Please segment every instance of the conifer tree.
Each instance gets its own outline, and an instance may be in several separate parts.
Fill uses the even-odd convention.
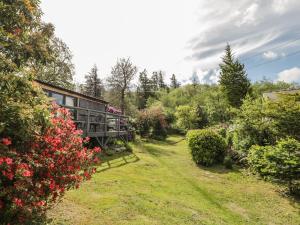
[[[162,89],[166,88],[166,83],[165,85],[163,73],[162,71],[159,71],[158,76],[158,86],[161,90]]]
[[[180,84],[177,80],[175,74],[172,74],[171,79],[170,77],[171,83],[170,87],[175,89],[181,86],[180,85]]]
[[[191,78],[190,79],[194,87],[195,87],[200,83],[199,78],[196,71],[195,70]]]
[[[84,94],[95,97],[100,98],[102,95],[103,88],[101,79],[98,76],[98,69],[96,65],[94,65],[91,70],[85,77],[86,80],[84,85],[83,90]]]
[[[153,88],[152,84],[151,79],[148,78],[147,70],[145,68],[139,75],[139,84],[137,88],[138,102],[138,107],[139,109],[143,109],[147,106],[146,105],[148,98],[154,95]]]
[[[155,90],[155,91],[159,89],[159,78],[158,71],[157,73],[156,71],[152,73],[151,80],[153,90]]]
[[[219,82],[229,104],[234,107],[241,107],[242,102],[249,90],[250,86],[250,81],[248,80],[246,72],[244,68],[244,64],[241,64],[238,60],[234,58],[230,45],[226,45],[225,54],[222,59],[222,64],[220,64],[220,80]]]

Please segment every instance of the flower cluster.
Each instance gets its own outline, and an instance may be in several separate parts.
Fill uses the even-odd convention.
[[[100,150],[99,146],[93,149],[89,149],[84,146],[90,139],[81,137],[82,132],[76,129],[75,125],[71,119],[68,110],[54,105],[51,115],[50,123],[49,127],[45,128],[42,135],[37,135],[34,140],[28,141],[28,146],[20,148],[14,145],[14,140],[8,137],[0,138],[0,223],[7,223],[12,221],[11,218],[16,218],[21,222],[29,219],[34,215],[42,213],[65,193],[65,191],[71,188],[78,187],[81,182],[90,178],[96,169],[91,165],[99,160],[96,155]]]

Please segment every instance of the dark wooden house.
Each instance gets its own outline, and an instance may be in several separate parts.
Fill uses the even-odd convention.
[[[104,100],[86,95],[60,87],[41,81],[36,80],[35,82],[41,87],[48,97],[52,98],[57,104],[70,110],[73,119],[78,129],[84,130],[82,135],[96,138],[100,145],[106,145],[106,144],[110,138],[119,138],[127,142],[128,136],[128,117],[120,114],[112,113],[107,112],[108,102]]]

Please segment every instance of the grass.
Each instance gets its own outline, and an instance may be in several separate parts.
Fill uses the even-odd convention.
[[[69,191],[61,203],[55,206],[49,213],[49,217],[53,219],[53,224],[103,224],[107,225],[124,224],[132,225],[137,224],[234,224],[285,224],[293,225],[300,224],[299,203],[294,200],[281,195],[277,187],[270,183],[259,180],[253,176],[247,175],[245,171],[237,169],[227,170],[222,167],[200,168],[193,163],[190,157],[185,140],[177,136],[173,136],[162,142],[158,141],[140,142],[133,145],[133,153],[124,153],[103,159],[102,165],[98,167],[97,172],[91,180],[83,184],[80,189]]]

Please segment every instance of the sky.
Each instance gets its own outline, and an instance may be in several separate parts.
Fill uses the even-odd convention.
[[[54,23],[56,30],[56,35],[68,45],[73,54],[73,62],[75,66],[75,82],[84,82],[84,75],[88,73],[94,64],[98,66],[100,78],[104,79],[110,74],[111,68],[119,58],[130,57],[133,63],[137,66],[139,71],[146,69],[150,75],[154,71],[163,70],[167,82],[174,72],[182,84],[189,83],[192,75],[196,73],[202,83],[217,83],[219,75],[219,65],[227,43],[231,45],[236,58],[244,63],[250,80],[255,81],[266,79],[275,81],[300,82],[300,0],[294,0],[163,0],[42,0],[43,21]]]

